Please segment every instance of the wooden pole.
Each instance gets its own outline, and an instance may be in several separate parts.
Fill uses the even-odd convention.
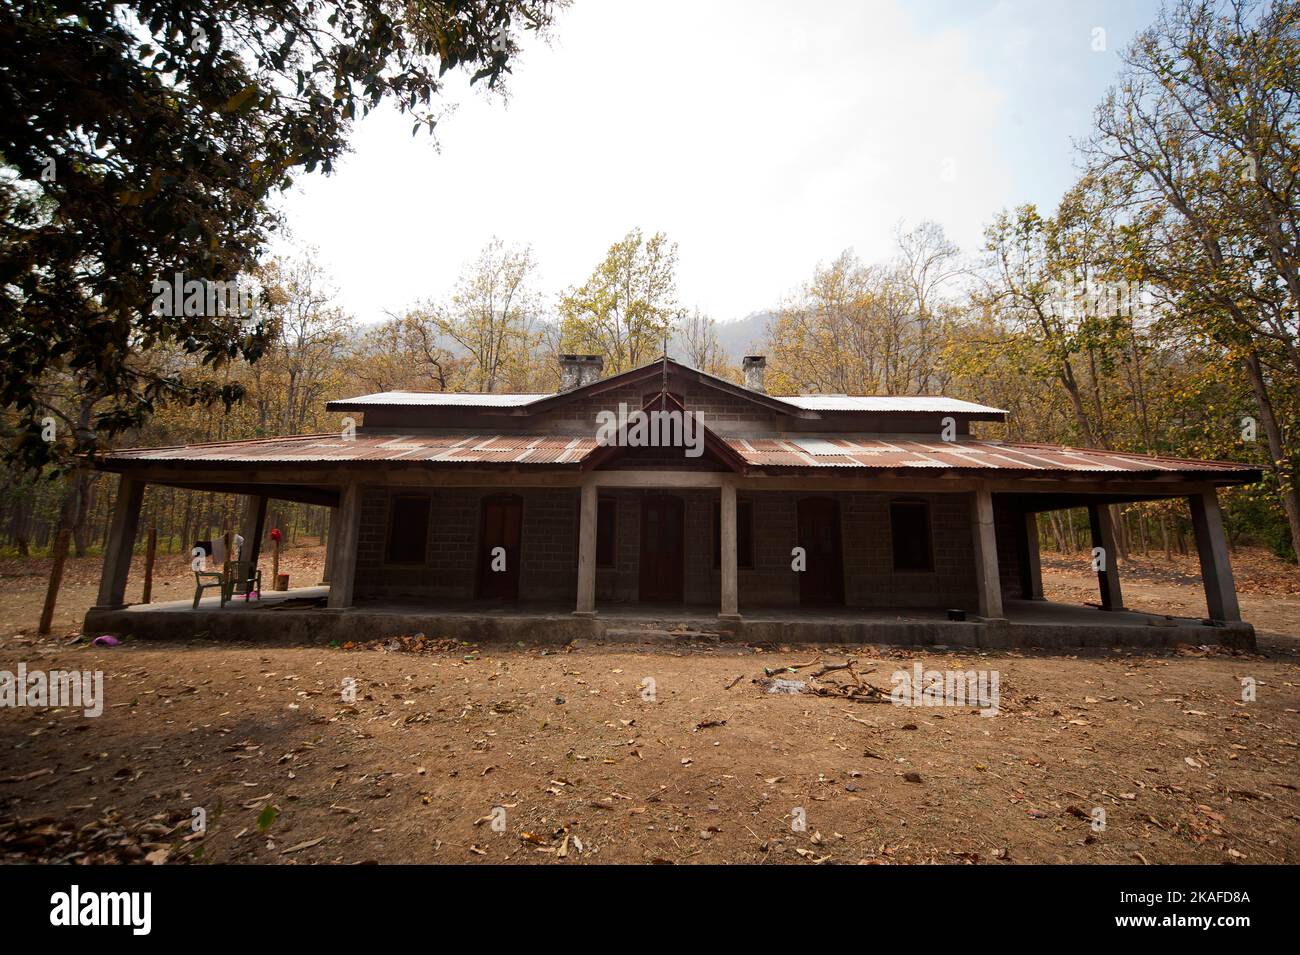
[[[147,545],[145,558],[142,603],[147,604],[151,603],[152,579],[156,554],[158,533],[156,525],[150,529],[147,540]]]
[[[71,536],[71,529],[66,527],[60,530],[54,544],[53,559],[48,587],[38,629],[39,634],[44,635],[50,632],[58,592],[60,587]]]

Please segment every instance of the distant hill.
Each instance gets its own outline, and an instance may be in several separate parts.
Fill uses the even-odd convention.
[[[745,355],[763,353],[762,344],[766,337],[769,322],[775,317],[775,313],[769,311],[753,312],[744,318],[718,323],[717,328],[718,339],[729,360],[738,364]]]

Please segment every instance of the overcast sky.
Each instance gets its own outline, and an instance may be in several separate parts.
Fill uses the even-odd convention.
[[[306,177],[282,203],[295,243],[316,245],[346,308],[367,323],[424,297],[441,297],[490,236],[534,246],[543,290],[552,293],[584,281],[609,245],[633,227],[666,232],[679,246],[679,300],[724,321],[772,307],[808,277],[816,264],[852,247],[867,261],[888,258],[897,221],[937,220],[964,249],[977,249],[983,227],[999,209],[1030,201],[1051,209],[1077,172],[1070,138],[1086,135],[1092,110],[1119,67],[1116,52],[1155,16],[1155,0],[898,0],[747,2],[708,0],[579,0],[560,16],[553,45],[529,43],[516,66],[509,103],[456,87],[456,111],[439,126],[440,152],[395,112],[376,113],[356,125],[351,153],[332,177]]]

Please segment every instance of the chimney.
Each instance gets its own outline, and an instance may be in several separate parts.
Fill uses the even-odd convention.
[[[764,378],[765,362],[765,356],[745,356],[742,360],[742,366],[745,388],[765,394]]]
[[[560,354],[559,359],[561,378],[559,392],[568,392],[599,380],[603,369],[603,358],[599,355]]]

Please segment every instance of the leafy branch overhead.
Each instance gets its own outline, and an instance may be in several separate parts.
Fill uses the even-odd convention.
[[[12,2],[0,10],[0,201],[0,403],[13,413],[5,428],[5,452],[25,465],[38,466],[76,450],[91,451],[144,420],[162,402],[235,402],[241,389],[221,383],[215,372],[231,361],[256,361],[266,347],[267,329],[256,316],[163,314],[153,307],[159,280],[232,281],[250,273],[279,224],[269,202],[303,173],[330,173],[347,146],[351,122],[387,101],[412,117],[414,130],[435,128],[434,104],[449,71],[462,71],[495,92],[504,90],[524,31],[546,34],[561,3],[532,0],[397,3],[383,0],[193,3],[176,0],[131,2]],[[49,393],[65,378],[94,405],[94,416],[65,443],[52,445],[39,435]],[[198,359],[200,373],[187,373],[141,359],[154,346],[170,346]]]

